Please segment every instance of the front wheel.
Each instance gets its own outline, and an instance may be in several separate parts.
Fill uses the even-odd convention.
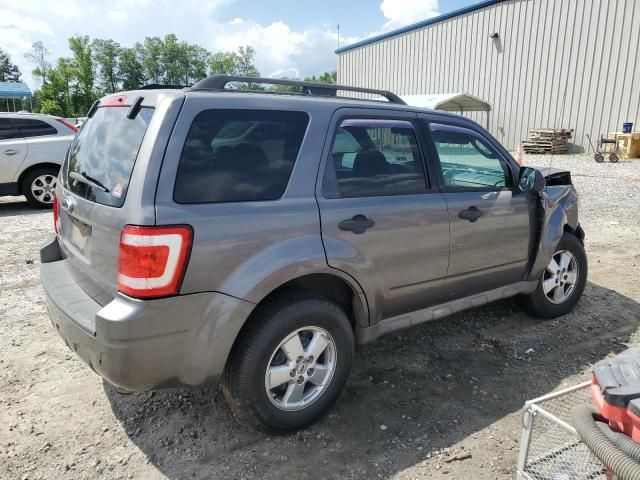
[[[535,291],[530,294],[520,297],[520,303],[525,310],[535,316],[546,319],[554,318],[565,314],[572,310],[579,300],[582,294],[586,284],[588,265],[586,254],[583,246],[576,236],[569,233],[564,233],[550,261],[541,276]]]
[[[298,298],[284,297],[265,306],[257,313],[233,350],[223,377],[223,392],[232,410],[240,420],[260,430],[272,433],[282,433],[306,427],[321,417],[337,399],[347,380],[351,367],[354,351],[353,333],[348,319],[342,309],[330,300],[320,297],[311,296]]]

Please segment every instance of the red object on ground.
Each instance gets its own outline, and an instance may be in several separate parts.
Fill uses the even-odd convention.
[[[640,442],[640,348],[636,347],[627,350],[613,358],[600,361],[594,366],[591,390],[592,399],[602,416],[608,421],[611,428],[630,437],[636,442]]]
[[[608,404],[602,395],[600,387],[594,377],[592,382],[591,391],[593,401],[603,417],[607,419],[610,427],[617,431],[621,432],[632,438],[635,442],[640,442],[640,416],[636,415],[627,408],[617,406]]]

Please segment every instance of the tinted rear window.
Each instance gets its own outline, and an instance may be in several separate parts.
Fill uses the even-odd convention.
[[[42,136],[57,135],[57,130],[52,126],[43,121],[31,119],[15,119],[14,121],[19,131],[21,137],[27,138],[32,137]]]
[[[11,120],[9,119],[0,119],[0,140],[8,140],[17,138],[17,133]]]
[[[197,115],[190,128],[183,150],[177,174],[174,192],[174,200],[179,203],[201,203],[273,200],[282,196],[301,146],[308,122],[308,115],[303,112],[293,112],[254,110],[206,110]]]
[[[142,108],[134,119],[126,118],[129,108],[119,107],[104,107],[97,110],[93,117],[85,122],[71,145],[65,167],[65,186],[74,193],[82,197],[98,203],[118,207],[123,205],[136,157],[153,112],[152,108]],[[79,173],[104,186],[107,191],[74,179],[73,172]]]

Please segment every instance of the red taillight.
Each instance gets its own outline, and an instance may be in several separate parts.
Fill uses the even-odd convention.
[[[61,118],[56,118],[56,120],[75,132],[79,131],[77,126],[72,124]]]
[[[53,213],[54,229],[56,236],[59,232],[59,206],[57,197],[55,193],[54,192],[53,198],[53,202],[52,209]]]
[[[118,288],[121,292],[137,298],[144,298],[174,295],[178,293],[184,276],[191,248],[193,235],[192,228],[186,225],[150,227],[132,226],[128,225],[123,228],[121,235],[119,251]]]

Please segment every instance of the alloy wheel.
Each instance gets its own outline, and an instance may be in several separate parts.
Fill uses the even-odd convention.
[[[567,250],[562,250],[555,253],[543,274],[542,285],[545,295],[550,302],[554,304],[559,304],[563,303],[569,299],[575,290],[578,280],[579,271],[577,259],[573,253]]]
[[[31,184],[31,192],[37,201],[43,204],[53,204],[53,197],[57,182],[56,176],[49,174],[44,174],[35,178]]]
[[[319,327],[309,326],[297,330],[289,335],[280,343],[271,356],[265,375],[265,388],[269,399],[277,408],[287,411],[294,411],[303,409],[315,401],[322,395],[329,385],[336,369],[337,358],[335,341],[327,331]]]

